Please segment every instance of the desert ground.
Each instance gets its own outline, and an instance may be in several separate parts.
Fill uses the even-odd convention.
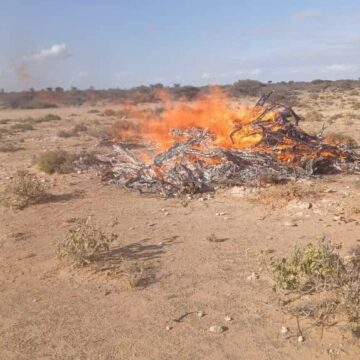
[[[292,185],[273,185],[252,191],[239,187],[224,189],[194,198],[163,198],[159,196],[142,194],[102,181],[98,170],[92,169],[63,174],[47,174],[39,170],[34,159],[47,150],[88,151],[103,154],[111,153],[111,147],[100,142],[98,134],[118,120],[115,116],[105,114],[112,104],[48,109],[20,110],[0,109],[1,126],[0,179],[2,190],[17,169],[27,169],[39,177],[53,196],[47,201],[19,210],[0,205],[0,359],[157,359],[234,359],[360,359],[359,339],[341,321],[331,326],[317,326],[309,319],[299,319],[284,311],[272,289],[272,277],[260,264],[260,254],[269,253],[279,257],[288,254],[295,245],[305,245],[322,236],[334,243],[342,245],[340,252],[345,255],[360,242],[360,179],[358,175],[332,175],[297,183],[296,196],[291,194]],[[349,91],[315,98],[305,92],[297,110],[303,115],[308,114],[301,126],[309,132],[318,132],[326,124],[326,131],[345,133],[360,144],[360,111],[353,106],[360,96]],[[90,266],[77,267],[56,257],[57,244],[63,240],[72,218],[89,217],[107,233],[117,233],[118,237],[105,257]],[[50,113],[61,116],[61,120],[33,122],[33,129],[12,126],[43,117]],[[64,138],[61,131],[69,131],[78,124],[83,124],[87,127]],[[208,330],[213,325],[223,326],[223,333],[214,333]],[[14,149],[6,149],[9,143],[15,144]],[[289,330],[285,333],[280,332],[283,327]],[[304,341],[297,341],[300,333]]]

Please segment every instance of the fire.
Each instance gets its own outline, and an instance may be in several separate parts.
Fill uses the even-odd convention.
[[[268,107],[259,103],[255,106],[236,104],[223,92],[215,87],[208,95],[203,96],[192,102],[171,102],[166,93],[161,93],[160,97],[163,102],[163,112],[157,116],[151,116],[145,113],[135,125],[127,125],[116,129],[119,140],[137,140],[142,139],[142,143],[150,144],[154,147],[157,154],[165,151],[170,148],[176,143],[181,143],[185,141],[188,133],[193,129],[206,130],[212,137],[211,141],[200,145],[193,146],[194,149],[202,150],[216,148],[243,150],[274,155],[277,160],[286,163],[299,163],[303,158],[312,159],[320,157],[331,157],[346,158],[346,153],[336,148],[324,145],[319,138],[306,134],[296,125],[289,121],[278,106]],[[152,160],[147,154],[140,154],[142,160]],[[208,159],[209,164],[218,161]],[[137,112],[137,116],[142,113]]]

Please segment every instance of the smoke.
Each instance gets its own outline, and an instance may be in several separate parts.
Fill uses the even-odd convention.
[[[35,53],[25,58],[28,60],[35,61],[41,61],[51,59],[61,59],[65,58],[69,56],[69,54],[67,51],[67,45],[63,43],[61,44],[55,44],[50,47],[51,48],[41,50],[37,53]]]

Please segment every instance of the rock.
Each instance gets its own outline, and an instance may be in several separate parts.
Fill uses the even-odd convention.
[[[289,329],[285,326],[282,326],[280,332],[282,333],[280,334],[284,334],[288,333]]]
[[[254,272],[250,274],[246,279],[246,280],[250,282],[255,281],[258,279],[259,279],[259,275]]]
[[[283,223],[284,226],[293,227],[299,226],[296,224],[298,223],[292,222],[287,221]]]
[[[204,311],[198,311],[197,314],[198,317],[201,318],[205,316],[206,315]]]
[[[210,325],[209,332],[211,332],[216,334],[220,334],[222,333],[227,329],[224,326],[216,325],[212,325],[211,327]]]
[[[170,326],[166,326],[166,330],[168,331],[172,329],[172,327]]]
[[[297,341],[300,343],[305,341],[303,340],[305,340],[303,336],[299,335],[301,336],[298,336]]]
[[[227,314],[224,318],[225,321],[229,321],[228,322],[233,320],[234,319],[230,316],[228,315]]]

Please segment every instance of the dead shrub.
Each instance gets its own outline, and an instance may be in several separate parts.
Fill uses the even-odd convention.
[[[67,233],[65,240],[57,246],[57,256],[60,260],[68,258],[77,266],[85,266],[95,261],[98,261],[103,253],[109,250],[109,244],[118,238],[117,234],[112,233],[109,235],[105,234],[101,228],[92,224],[90,217],[86,218],[78,218],[72,219],[72,224]]]
[[[37,164],[40,170],[46,173],[50,174],[57,173],[64,174],[72,172],[74,169],[74,161],[79,157],[72,153],[62,150],[57,150],[55,151],[48,151],[40,155],[37,160]]]
[[[40,180],[36,175],[32,174],[25,170],[18,170],[12,178],[9,183],[6,187],[3,196],[3,201],[5,205],[13,208],[22,209],[32,204],[40,203],[45,200],[49,196],[46,192],[44,184]]]

